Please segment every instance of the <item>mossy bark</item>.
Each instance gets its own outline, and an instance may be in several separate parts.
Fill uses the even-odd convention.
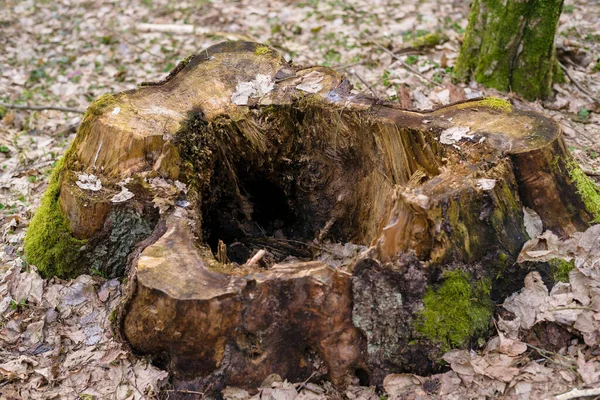
[[[65,173],[65,162],[71,152],[67,152],[56,164],[49,179],[48,186],[42,198],[40,206],[31,221],[26,234],[24,247],[25,257],[29,262],[39,266],[43,276],[75,276],[85,271],[79,260],[82,248],[86,245],[87,241],[75,237],[70,227],[69,220],[61,211],[60,200],[61,187]]]
[[[472,78],[485,85],[504,91],[512,91],[522,94],[526,99],[547,98],[551,93],[552,82],[560,79],[555,73],[557,64],[555,56],[554,41],[558,20],[562,10],[564,0],[473,0],[467,29],[455,70],[458,78],[464,80]]]
[[[380,384],[387,373],[410,370],[424,373],[436,368],[436,359],[447,346],[464,346],[487,326],[489,304],[518,288],[498,279],[528,238],[523,221],[523,205],[538,211],[547,227],[563,236],[586,226],[594,217],[589,188],[576,184],[567,170],[571,162],[557,123],[541,115],[517,110],[504,100],[491,99],[463,102],[427,112],[413,112],[351,94],[349,82],[331,68],[291,66],[271,48],[253,43],[226,42],[190,58],[163,82],[99,99],[89,110],[63,167],[52,180],[45,203],[59,221],[61,246],[80,256],[65,258],[72,269],[56,268],[51,237],[58,230],[42,214],[35,217],[26,240],[27,258],[48,274],[68,274],[91,268],[111,276],[131,273],[117,325],[122,336],[138,353],[154,355],[167,364],[177,382],[190,388],[231,384],[255,388],[272,371],[290,379],[329,378],[338,386],[360,383]],[[266,77],[271,89],[240,104],[233,101],[234,93],[260,77]],[[103,187],[94,192],[77,185],[81,175],[95,173]],[[331,246],[346,242],[341,260],[333,260]],[[43,240],[49,240],[48,255],[44,254]],[[118,201],[123,192],[132,196]]]

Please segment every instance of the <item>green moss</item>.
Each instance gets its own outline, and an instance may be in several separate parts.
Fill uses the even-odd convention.
[[[559,60],[555,60],[553,74],[553,82],[556,83],[564,83],[566,82],[565,75],[558,61]]]
[[[435,32],[420,36],[411,41],[409,45],[416,48],[425,47],[433,47],[439,44],[443,43],[448,40],[448,36],[441,32]]]
[[[545,98],[551,93],[551,87],[555,73],[555,54],[553,48],[554,37],[562,5],[562,0],[530,1],[474,0],[471,6],[468,26],[455,69],[457,77],[462,80],[473,78],[484,85],[504,91],[513,91],[521,94],[528,99]]]
[[[508,112],[512,111],[512,105],[507,101],[503,99],[492,97],[487,97],[477,102],[478,105],[488,107],[499,111]]]
[[[452,108],[457,109],[464,109],[476,107],[485,107],[493,109],[499,111],[508,113],[512,111],[512,105],[507,101],[503,99],[492,97],[487,97],[480,100],[475,100],[463,102],[452,105]]]
[[[2,106],[0,106],[0,119],[3,119],[6,114],[8,110],[6,107]]]
[[[255,51],[255,54],[258,55],[264,55],[268,53],[269,52],[269,48],[266,46],[258,46]]]
[[[446,271],[443,276],[444,281],[438,289],[430,289],[423,298],[424,310],[420,313],[417,330],[431,340],[441,344],[442,350],[446,351],[451,348],[462,346],[475,334],[482,334],[487,331],[492,314],[491,309],[492,303],[490,298],[491,282],[486,279],[473,284],[465,272],[457,270],[455,271]]]
[[[110,106],[116,103],[116,97],[111,94],[104,94],[94,100],[89,106],[84,117],[84,120],[88,116],[97,116],[102,114]]]
[[[594,218],[593,222],[595,223],[600,222],[600,189],[584,172],[574,160],[566,164],[570,179],[571,179],[577,188],[577,192],[581,197],[584,204],[588,212],[590,212]]]
[[[559,282],[569,282],[569,275],[570,271],[574,268],[574,261],[572,260],[568,262],[562,259],[555,258],[547,261],[551,268],[551,272],[554,283]]]
[[[80,240],[74,237],[59,204],[59,197],[65,161],[68,156],[68,152],[57,164],[50,177],[48,186],[42,198],[40,206],[33,217],[26,234],[24,243],[25,257],[28,263],[37,266],[41,274],[46,277],[57,276],[63,278],[75,276],[80,270],[78,263],[80,256],[80,249],[86,244],[86,240]]]

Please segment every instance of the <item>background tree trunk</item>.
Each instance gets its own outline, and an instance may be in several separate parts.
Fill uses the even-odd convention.
[[[329,67],[291,67],[274,49],[253,43],[227,42],[208,49],[180,64],[166,81],[99,99],[87,111],[75,142],[53,174],[48,191],[26,234],[26,257],[46,275],[67,276],[93,269],[114,277],[129,272],[128,296],[117,319],[120,333],[137,353],[151,355],[169,369],[183,388],[231,385],[255,387],[271,372],[297,382],[311,376],[330,379],[337,385],[381,383],[387,373],[401,371],[427,372],[436,369],[436,360],[446,348],[462,346],[488,330],[494,302],[515,290],[527,271],[513,264],[527,236],[522,207],[532,208],[543,218],[544,226],[562,236],[587,226],[597,216],[598,191],[583,190],[571,171],[579,171],[566,150],[558,124],[542,115],[517,110],[501,99],[466,101],[428,112],[412,112],[350,93],[350,83]]]
[[[471,6],[468,26],[455,69],[458,78],[463,80],[472,78],[489,87],[504,91],[514,91],[528,99],[545,98],[551,94],[552,84],[560,73],[555,59],[554,38],[564,0],[474,0]]]

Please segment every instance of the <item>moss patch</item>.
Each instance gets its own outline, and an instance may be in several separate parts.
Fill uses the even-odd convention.
[[[459,270],[454,271],[446,271],[443,276],[444,281],[438,289],[429,289],[423,299],[424,309],[419,316],[420,321],[417,325],[417,330],[432,341],[440,343],[443,351],[464,345],[473,335],[485,333],[489,326],[489,322],[492,315],[491,309],[492,303],[490,298],[491,284],[490,280],[482,280],[476,283],[471,283],[466,273]]]
[[[551,259],[548,263],[551,268],[551,272],[554,283],[559,282],[569,282],[569,275],[570,271],[574,268],[574,261],[572,260],[568,262],[562,259],[557,258]]]
[[[255,54],[258,55],[264,55],[268,53],[269,52],[269,48],[266,46],[258,46],[255,51]]]
[[[448,40],[448,36],[444,33],[439,31],[420,36],[418,37],[411,41],[410,40],[409,46],[417,48],[426,47],[433,47],[437,45],[445,42]]]
[[[60,208],[59,197],[65,161],[68,156],[68,152],[57,164],[50,177],[48,187],[42,199],[41,204],[31,221],[25,237],[24,247],[26,260],[31,264],[37,266],[41,274],[46,277],[56,276],[66,278],[75,276],[80,272],[79,261],[81,248],[86,244],[86,240],[81,240],[74,237],[66,219]]]
[[[600,221],[600,189],[584,172],[574,160],[566,164],[569,176],[575,185],[578,193],[581,196],[587,210],[589,212],[593,215],[594,219],[592,222],[596,223]]]
[[[104,94],[95,99],[89,106],[84,117],[84,119],[89,116],[97,116],[102,115],[107,108],[112,105],[116,103],[116,97],[112,94]]]
[[[480,100],[471,100],[451,105],[453,109],[459,110],[476,107],[484,107],[492,109],[497,111],[504,112],[508,113],[512,111],[512,106],[509,102],[505,100],[500,98],[491,97],[487,97]],[[441,108],[441,110],[445,108]]]
[[[508,112],[512,111],[512,105],[507,101],[503,99],[492,97],[487,97],[477,102],[478,105],[488,107],[499,111]]]

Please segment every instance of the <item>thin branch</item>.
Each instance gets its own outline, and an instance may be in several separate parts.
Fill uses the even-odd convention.
[[[372,86],[367,83],[357,72],[352,72],[352,74],[356,76],[372,93],[375,97],[375,98],[379,98],[378,94],[376,92],[372,87]]]
[[[85,110],[74,108],[55,106],[47,105],[49,106],[34,106],[24,105],[8,104],[0,102],[0,106],[11,109],[28,110],[40,111],[43,110],[53,110],[65,112],[77,113],[84,114]]]
[[[426,77],[416,70],[407,64],[399,57],[393,52],[389,50],[377,42],[373,41],[374,44],[382,50],[389,54],[407,70],[412,73],[416,75],[422,79],[438,87],[442,87],[443,86],[439,84]]]
[[[178,393],[191,394],[204,395],[204,393],[202,392],[189,390],[179,389],[166,389],[168,390],[163,390],[164,392],[171,393]]]
[[[537,351],[542,357],[547,358],[547,357],[544,353],[552,354],[553,355],[562,358],[566,361],[571,362],[569,363],[574,363],[574,361],[570,358],[561,354],[547,350],[539,348],[528,343],[525,343],[527,346]],[[554,362],[557,362],[549,358],[548,359]]]
[[[121,38],[124,41],[128,44],[140,50],[145,53],[146,53],[156,58],[161,61],[165,61],[165,57],[154,53],[147,49],[135,43],[130,41],[125,38],[125,35],[122,35]]]
[[[584,306],[571,306],[569,307],[559,307],[547,310],[550,312],[558,311],[575,309],[578,310],[589,310],[593,311],[594,309]]]
[[[600,99],[596,98],[591,94],[570,74],[568,68],[564,65],[558,61],[559,65],[564,72],[570,80],[577,88],[578,89],[591,100],[595,102],[600,103]]]
[[[342,70],[355,66],[364,64],[370,61],[369,59],[364,59],[364,60],[347,64],[335,66],[331,68],[333,69],[336,70]]]
[[[316,373],[316,371],[314,371],[305,381],[300,384],[296,390],[299,393],[309,381],[309,380],[313,378],[313,377]]]
[[[600,388],[586,389],[580,389],[574,388],[568,392],[554,396],[556,400],[566,400],[573,399],[581,397],[588,397],[600,395]]]

